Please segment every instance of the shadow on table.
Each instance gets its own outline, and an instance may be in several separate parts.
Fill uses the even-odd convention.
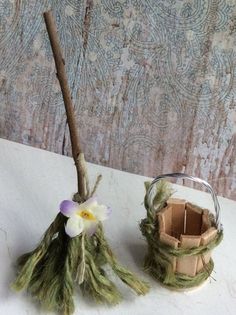
[[[134,262],[138,268],[143,269],[143,266],[144,258],[147,252],[147,245],[144,243],[138,242],[140,243],[129,243],[127,244],[127,248],[131,255],[134,261]]]

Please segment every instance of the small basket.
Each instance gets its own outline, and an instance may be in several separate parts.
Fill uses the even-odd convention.
[[[223,229],[220,220],[220,207],[217,197],[212,188],[206,181],[195,177],[180,173],[173,173],[161,175],[155,178],[152,183],[147,185],[147,190],[145,198],[145,206],[147,210],[147,217],[143,219],[140,225],[142,233],[146,237],[148,244],[148,253],[145,259],[145,268],[156,278],[166,286],[177,289],[185,289],[195,287],[201,284],[211,275],[214,265],[211,255],[212,250],[219,244],[223,236]],[[206,209],[201,208],[182,199],[171,198],[172,192],[170,184],[162,179],[166,178],[177,178],[188,179],[201,184],[206,187],[211,194],[214,204],[215,212],[215,216]]]

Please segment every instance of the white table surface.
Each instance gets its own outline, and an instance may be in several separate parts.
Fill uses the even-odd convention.
[[[102,173],[103,179],[98,190],[99,199],[104,203],[112,207],[112,215],[109,220],[105,222],[105,229],[107,237],[121,263],[137,273],[144,279],[148,280],[151,285],[150,293],[145,296],[138,297],[122,284],[118,283],[124,295],[124,301],[117,306],[111,307],[104,305],[97,305],[84,298],[78,293],[75,299],[76,309],[75,314],[86,315],[127,315],[136,315],[189,314],[194,315],[215,314],[236,314],[236,202],[220,197],[219,201],[222,209],[222,219],[225,233],[223,242],[214,250],[213,257],[215,264],[215,271],[213,275],[216,281],[212,280],[196,291],[183,293],[170,291],[164,288],[142,271],[142,265],[147,246],[138,228],[138,222],[146,215],[142,203],[144,195],[144,188],[143,183],[147,178],[92,164],[88,164],[90,177],[92,183],[98,173]],[[45,230],[58,212],[58,206],[62,199],[70,199],[76,187],[76,174],[72,159],[49,152],[0,139],[0,315],[32,315],[47,314],[38,307],[25,292],[17,293],[11,291],[8,286],[14,278],[14,262],[19,255],[32,249],[38,242]],[[208,208],[213,209],[211,197],[206,193],[176,185],[177,195]]]

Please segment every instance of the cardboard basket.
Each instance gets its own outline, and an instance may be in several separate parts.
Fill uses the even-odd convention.
[[[160,180],[167,178],[176,178],[189,179],[202,185],[207,188],[211,195],[214,203],[215,212],[215,216],[208,210],[192,204],[184,199],[170,198],[166,201],[164,207],[163,206],[156,211],[156,225],[157,227],[156,234],[157,243],[168,245],[174,249],[201,249],[206,248],[206,251],[199,251],[199,254],[173,255],[169,260],[169,264],[171,264],[172,270],[176,276],[178,275],[192,277],[196,277],[200,271],[201,273],[211,261],[211,251],[210,249],[213,243],[222,231],[222,226],[220,223],[220,207],[217,197],[212,188],[206,181],[195,177],[180,173],[160,175],[154,179],[147,191],[146,197],[149,205],[153,208],[153,201],[155,198],[155,188]],[[159,255],[160,251],[157,244],[157,250],[152,253]],[[163,252],[165,247],[162,247],[162,254]]]

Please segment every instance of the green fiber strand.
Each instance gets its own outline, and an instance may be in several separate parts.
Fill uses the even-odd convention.
[[[83,293],[95,299],[95,301],[101,303],[116,304],[121,301],[122,296],[113,282],[108,277],[103,268],[107,264],[111,266],[113,270],[123,282],[129,286],[138,294],[145,294],[148,290],[148,286],[129,271],[119,265],[105,239],[101,223],[93,236],[89,237],[82,234],[71,239],[65,232],[65,225],[67,218],[59,213],[46,232],[42,240],[36,249],[31,252],[21,256],[18,260],[18,275],[12,287],[16,290],[26,289],[42,306],[46,311],[55,311],[64,315],[71,315],[74,311],[74,305],[73,296],[79,287]]]
[[[12,286],[12,288],[18,291],[22,290],[23,288],[27,288],[33,274],[34,270],[35,267],[45,254],[54,236],[59,230],[63,225],[64,221],[64,217],[60,214],[58,214],[56,218],[52,224],[50,226],[46,232],[43,238],[43,239],[39,245],[35,250],[30,253],[25,254],[18,259],[18,266],[20,270],[20,271],[17,278]]]
[[[100,250],[104,258],[111,267],[116,275],[120,278],[122,282],[131,287],[138,295],[142,295],[146,294],[149,290],[149,288],[148,284],[144,282],[139,280],[135,275],[125,268],[121,266],[120,265],[117,261],[108,244],[104,236],[104,233],[101,224],[97,232],[99,236],[98,237],[100,244]]]

